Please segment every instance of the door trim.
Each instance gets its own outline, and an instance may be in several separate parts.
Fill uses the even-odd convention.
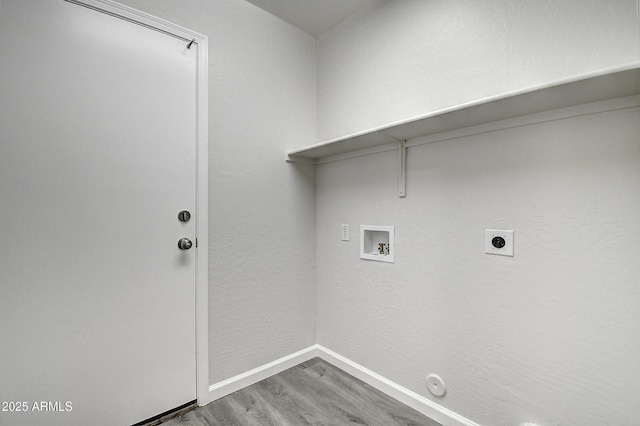
[[[196,237],[195,305],[196,369],[196,396],[198,405],[202,406],[211,402],[209,392],[208,319],[208,37],[167,21],[110,0],[64,0],[66,1],[90,8],[127,21],[170,35],[188,42],[193,41],[190,48],[196,50],[196,189],[195,233]]]

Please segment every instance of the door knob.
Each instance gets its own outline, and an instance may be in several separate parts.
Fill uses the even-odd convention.
[[[181,238],[178,242],[178,248],[182,250],[189,250],[192,246],[193,245],[191,240],[187,238]]]

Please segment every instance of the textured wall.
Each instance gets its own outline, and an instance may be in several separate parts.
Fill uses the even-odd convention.
[[[482,425],[513,426],[529,420],[541,426],[640,425],[640,372],[636,362],[640,344],[640,291],[638,287],[640,248],[640,114],[637,109],[575,118],[408,148],[407,199],[398,199],[396,153],[389,152],[320,165],[317,170],[317,251],[318,343],[426,397],[425,374],[438,372],[450,386],[448,396],[434,401]],[[318,135],[320,140],[341,136],[457,104],[558,79],[640,60],[640,46],[637,1],[449,1],[395,0],[348,21],[318,39]],[[356,232],[349,243],[340,242],[340,224],[396,225],[396,264],[359,260]],[[484,255],[484,228],[515,229],[515,258]]]
[[[209,189],[210,262],[209,267],[210,329],[210,382],[215,383],[277,359],[315,343],[314,236],[315,219],[314,170],[310,167],[285,165],[284,152],[311,143],[315,134],[315,39],[308,35],[242,0],[123,0],[125,4],[209,36]]]
[[[318,138],[323,141],[463,103],[586,72],[640,60],[640,43],[637,0],[554,0],[550,1],[528,0],[393,0],[340,24],[318,39]]]
[[[540,426],[631,426],[640,424],[640,372],[637,355],[640,350],[640,221],[640,108],[549,122],[408,148],[407,199],[397,198],[396,153],[390,152],[319,165],[317,175],[317,221],[318,343],[482,425],[511,426],[530,421]],[[354,231],[360,224],[395,225],[396,264],[359,260],[359,236],[353,232],[351,242],[340,241],[340,223],[349,223]],[[484,254],[484,228],[515,229],[515,256],[511,258]],[[428,373],[440,374],[450,390],[444,399],[433,398],[428,392],[424,380]]]

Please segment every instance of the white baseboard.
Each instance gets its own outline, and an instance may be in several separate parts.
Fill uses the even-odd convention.
[[[422,396],[415,393],[320,345],[316,344],[297,352],[231,378],[209,386],[209,401],[213,401],[279,373],[315,357],[319,357],[325,361],[339,368],[386,394],[445,426],[481,426],[445,408]]]
[[[318,345],[314,345],[284,357],[231,378],[214,384],[209,387],[209,401],[213,401],[237,391],[286,370],[299,364],[318,356]]]
[[[476,423],[469,420],[445,408],[422,396],[393,382],[362,366],[330,350],[316,344],[319,357],[324,360],[366,383],[384,393],[445,426],[481,426]]]

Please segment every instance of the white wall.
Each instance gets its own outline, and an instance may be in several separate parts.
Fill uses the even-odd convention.
[[[640,221],[640,108],[543,123],[408,148],[407,199],[397,198],[395,151],[320,165],[317,176],[317,247],[318,343],[481,425],[512,426],[528,420],[541,426],[640,425],[640,372],[637,355],[640,350]],[[353,233],[351,242],[340,241],[340,226],[348,222],[354,230],[361,224],[396,225],[395,265],[359,259],[359,237]],[[515,229],[515,256],[511,258],[484,254],[484,228]],[[450,388],[446,398],[433,398],[427,391],[424,380],[428,373],[438,373]]]
[[[482,425],[513,426],[529,420],[541,426],[640,425],[638,352],[640,348],[640,221],[640,111],[636,108],[542,123],[408,148],[407,199],[398,199],[395,151],[323,164],[317,167],[317,311],[318,343]],[[640,60],[640,41],[636,1],[455,1],[395,0],[359,16],[323,35],[318,42],[318,139],[333,138],[465,102],[553,80]],[[354,231],[360,224],[396,225],[396,264],[359,260],[359,237],[353,232],[351,242],[340,242],[341,223],[349,223]],[[499,257],[483,254],[484,228],[515,229],[515,258]],[[423,379],[429,373],[441,374],[450,391],[442,400],[429,395]]]
[[[314,170],[282,162],[284,151],[312,143],[315,133],[315,46],[312,38],[240,0],[190,1],[125,0],[127,4],[210,36],[210,222],[211,226],[210,303],[211,384],[236,375],[314,343],[317,307],[317,342],[425,396],[424,376],[431,371],[442,375],[451,389],[447,397],[435,401],[481,424],[504,426],[528,420],[541,425],[633,425],[640,420],[635,403],[640,378],[632,355],[640,350],[637,278],[639,191],[638,109],[542,124],[409,149],[408,199],[397,199],[395,155],[386,153],[318,166],[317,199],[314,199]],[[339,136],[464,102],[571,75],[639,60],[640,55],[636,1],[503,2],[394,0],[348,21],[317,40],[318,139]],[[339,240],[339,223],[396,224],[397,262],[392,265],[359,260],[357,235],[347,244]],[[516,258],[497,258],[481,253],[484,227],[516,229]],[[504,159],[509,166],[495,171],[494,158]],[[490,203],[484,195],[497,189],[501,197]],[[317,264],[317,286],[314,290],[314,251]]]
[[[444,108],[582,73],[636,61],[640,58],[640,42],[637,0],[555,0],[551,1],[525,0],[508,1],[500,0],[393,0],[341,24],[318,38],[318,140],[325,140],[372,128]]]
[[[209,270],[210,324],[210,380],[212,384],[265,364],[315,343],[314,238],[315,219],[314,170],[307,166],[286,166],[283,152],[312,143],[315,133],[315,39],[308,35],[242,0],[196,0],[186,1],[164,0],[123,0],[125,4],[209,36],[209,145],[210,259]]]

